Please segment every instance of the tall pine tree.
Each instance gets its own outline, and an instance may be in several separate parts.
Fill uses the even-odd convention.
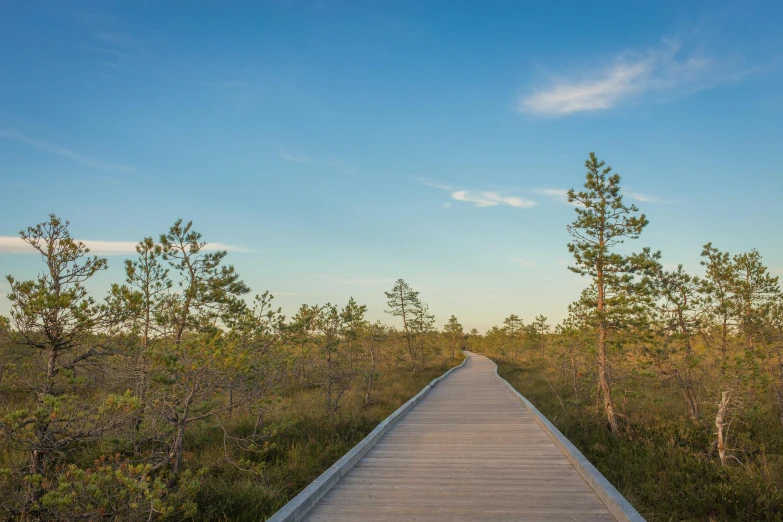
[[[614,311],[624,308],[626,298],[622,289],[630,283],[631,274],[635,269],[632,257],[619,254],[613,249],[627,238],[636,239],[648,222],[644,214],[637,215],[638,209],[633,205],[625,206],[620,188],[620,175],[611,173],[611,167],[607,166],[592,152],[585,164],[587,171],[584,189],[578,192],[571,188],[568,193],[568,202],[576,204],[577,219],[566,228],[575,241],[567,245],[577,263],[568,268],[577,274],[590,277],[595,294],[595,307],[598,332],[597,358],[599,385],[607,417],[613,433],[619,431],[611,389],[610,370],[607,355],[607,335]]]

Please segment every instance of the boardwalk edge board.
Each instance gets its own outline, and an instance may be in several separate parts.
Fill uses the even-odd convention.
[[[458,369],[463,367],[469,357],[466,355],[462,362],[439,377],[435,378],[416,395],[385,419],[368,435],[333,465],[325,471],[290,501],[267,520],[267,522],[299,522],[309,511],[381,438],[438,383]]]
[[[585,482],[592,488],[614,517],[620,522],[647,522],[616,489],[552,423],[526,398],[520,394],[517,390],[497,373],[497,363],[495,371],[497,377],[505,384],[512,394],[518,398],[534,419],[544,430],[576,469]]]

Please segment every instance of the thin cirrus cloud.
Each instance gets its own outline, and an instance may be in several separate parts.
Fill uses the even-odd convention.
[[[519,197],[507,196],[503,196],[495,192],[475,192],[462,190],[453,192],[451,194],[452,199],[459,201],[472,203],[476,207],[492,207],[500,205],[506,205],[519,208],[532,208],[537,202]]]
[[[568,203],[568,190],[549,188],[547,189],[537,189],[533,192],[548,196],[560,202],[576,206],[580,204],[575,202],[571,203]],[[642,193],[636,192],[624,192],[624,197],[646,203],[659,203],[658,199]]]
[[[504,205],[519,208],[531,208],[538,203],[529,199],[513,196],[506,196],[494,191],[481,191],[455,190],[451,187],[447,185],[435,183],[425,180],[420,179],[419,181],[426,186],[444,191],[449,193],[449,197],[453,200],[472,204],[472,206],[481,208],[486,207],[494,207]],[[444,203],[442,208],[449,208],[451,203]]]
[[[650,203],[657,203],[658,201],[657,199],[651,196],[642,193],[636,192],[626,192],[625,194],[628,198],[643,202]]]
[[[596,74],[584,74],[573,78],[559,77],[552,79],[546,87],[521,96],[516,107],[518,112],[549,116],[562,116],[576,113],[604,111],[643,96],[671,97],[713,88],[721,84],[738,80],[753,71],[736,69],[729,61],[722,61],[690,51],[677,41],[664,39],[659,46],[642,51],[625,51],[616,56]]]
[[[516,257],[518,258],[513,258],[514,261],[521,264],[522,265],[527,268],[532,268],[536,266],[535,263],[525,259]]]
[[[136,242],[123,241],[81,240],[90,250],[90,254],[103,255],[113,255],[136,254]],[[0,236],[0,254],[34,254],[38,252],[18,236]],[[245,248],[219,243],[207,243],[205,250],[210,251],[216,251],[223,250],[235,252],[251,252]]]
[[[303,154],[291,152],[286,150],[279,150],[278,153],[280,157],[286,161],[294,163],[308,163],[310,164],[315,163],[315,160]]]
[[[557,189],[550,188],[546,189],[537,189],[533,192],[540,194],[548,196],[553,198],[564,203],[568,203],[568,196],[567,198],[568,191],[563,189]]]
[[[111,174],[127,174],[148,176],[134,167],[122,164],[107,161],[78,153],[66,147],[30,137],[13,129],[6,129],[0,128],[0,139],[11,141],[51,154],[71,160],[82,165],[96,169]]]
[[[319,165],[339,170],[345,174],[356,174],[356,169],[352,164],[340,159],[335,159],[315,158],[298,152],[294,152],[284,149],[280,149],[277,154],[284,160],[291,163],[307,164],[316,166]]]

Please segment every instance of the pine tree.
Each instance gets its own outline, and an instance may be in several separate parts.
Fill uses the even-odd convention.
[[[712,320],[718,323],[718,341],[720,353],[721,369],[721,375],[725,374],[729,349],[729,336],[734,309],[736,302],[733,292],[736,288],[736,273],[730,255],[717,249],[710,243],[703,246],[702,257],[707,258],[700,263],[706,268],[706,289]],[[706,340],[712,340],[709,335]]]
[[[574,255],[576,264],[568,268],[579,275],[590,277],[596,294],[595,306],[598,331],[598,367],[599,385],[606,414],[613,434],[619,431],[611,388],[610,370],[606,348],[608,331],[615,305],[622,305],[626,299],[621,289],[630,283],[631,273],[635,271],[631,258],[614,251],[614,247],[628,239],[636,239],[648,222],[644,214],[637,215],[638,209],[633,205],[625,206],[620,188],[620,175],[611,173],[611,167],[604,167],[605,162],[598,160],[592,151],[585,164],[587,171],[584,189],[578,192],[571,188],[568,193],[568,202],[577,204],[575,211],[578,217],[567,229],[575,241],[568,244],[569,251]]]
[[[426,360],[426,352],[427,340],[435,330],[435,317],[430,313],[428,304],[417,298],[413,308],[412,318],[408,323],[413,334],[413,338],[419,351],[419,360],[423,366]]]
[[[228,253],[224,250],[208,253],[204,252],[207,243],[202,240],[202,234],[192,229],[192,222],[185,223],[180,219],[173,224],[167,233],[160,236],[160,241],[163,251],[163,256],[179,276],[180,292],[171,296],[170,319],[174,332],[174,342],[179,345],[185,331],[213,327],[218,320],[240,311],[244,304],[238,297],[251,291],[240,279],[233,266],[221,264]]]
[[[748,350],[752,353],[756,351],[756,339],[760,334],[771,307],[780,291],[778,277],[770,275],[767,267],[763,264],[761,255],[754,249],[747,253],[740,254],[733,256],[733,262],[736,272],[736,282],[735,295],[737,299],[737,321]]]
[[[524,322],[517,314],[512,314],[503,320],[503,325],[504,323],[503,329],[506,338],[504,344],[508,344],[508,349],[510,352],[514,361],[517,359],[518,351],[521,347],[525,332],[525,327]],[[505,352],[505,345],[502,350]]]
[[[413,367],[414,373],[416,370],[416,358],[413,345],[413,333],[411,325],[416,307],[420,305],[419,298],[419,292],[415,291],[402,279],[398,279],[395,284],[392,290],[385,292],[388,308],[386,312],[393,316],[401,318],[403,323],[403,332],[409,357]]]
[[[661,339],[659,346],[650,351],[662,374],[668,374],[673,376],[683,394],[690,420],[694,423],[698,422],[700,414],[699,399],[697,395],[697,382],[694,376],[700,361],[693,348],[693,337],[703,329],[708,310],[706,292],[708,287],[703,280],[686,272],[680,264],[674,272],[665,270],[659,260],[660,254],[651,254],[646,248],[644,254],[649,260],[645,282],[650,292],[649,296],[652,324],[656,326]]]
[[[546,336],[550,329],[550,327],[547,323],[547,318],[542,315],[538,315],[535,319],[534,323],[531,325],[536,336],[536,340],[540,347],[542,356],[542,360],[546,357]]]
[[[155,243],[151,237],[147,237],[136,245],[137,260],[125,260],[126,286],[113,285],[112,292],[119,300],[124,301],[131,329],[139,334],[140,340],[139,348],[136,354],[135,382],[136,386],[135,394],[140,400],[142,405],[135,424],[136,437],[135,446],[138,451],[138,436],[142,423],[148,388],[150,345],[151,340],[162,334],[162,328],[158,325],[166,295],[172,285],[167,272],[161,262],[163,251],[161,246]]]
[[[0,440],[6,440],[26,450],[29,456],[27,503],[23,511],[41,509],[37,502],[43,493],[41,477],[52,467],[52,463],[68,448],[100,437],[129,421],[138,406],[138,401],[128,395],[117,397],[109,394],[104,403],[85,403],[75,392],[87,377],[78,374],[81,367],[112,352],[99,335],[108,331],[113,321],[112,311],[96,303],[87,290],[86,283],[99,272],[107,268],[107,259],[88,255],[90,250],[82,243],[73,239],[68,229],[69,223],[52,214],[49,220],[20,232],[21,239],[39,253],[46,267],[35,280],[19,281],[9,275],[11,310],[11,322],[16,332],[15,341],[23,347],[38,352],[41,357],[40,371],[28,385],[35,394],[35,402],[0,419]]]
[[[348,304],[343,309],[341,313],[343,322],[343,335],[348,345],[349,364],[352,370],[354,359],[361,351],[361,347],[359,341],[360,332],[364,329],[366,321],[364,318],[367,309],[366,305],[358,305],[353,297],[350,297]]]
[[[455,346],[458,339],[464,335],[463,331],[463,327],[458,321],[456,317],[452,315],[447,323],[444,327],[444,331],[448,336],[450,342],[452,353],[452,358],[456,358],[455,350]]]

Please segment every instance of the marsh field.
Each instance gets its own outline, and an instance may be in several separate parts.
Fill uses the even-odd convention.
[[[71,235],[71,224],[55,215],[20,232],[20,238],[39,260],[39,277],[27,281],[7,276],[11,313],[0,319],[0,511],[8,520],[261,520],[271,515],[429,382],[464,359],[463,348],[493,357],[502,375],[545,414],[649,521],[783,520],[783,300],[778,283],[757,250],[729,254],[708,243],[701,246],[700,273],[665,266],[663,253],[644,246],[631,254],[617,248],[621,242],[637,243],[650,218],[623,199],[619,177],[591,152],[583,189],[567,192],[576,219],[565,227],[570,235],[571,271],[583,276],[586,286],[561,323],[553,326],[542,314],[526,320],[513,313],[485,332],[465,328],[454,314],[440,326],[421,293],[399,278],[384,293],[386,321],[369,321],[367,307],[350,298],[345,304],[305,304],[287,318],[268,291],[254,296],[223,250],[213,249],[191,222],[178,220],[164,233],[142,239],[124,265],[124,277],[99,296],[88,291],[88,282],[109,263]]]
[[[647,519],[651,522],[783,522],[783,240],[780,209],[783,198],[783,0],[501,2],[388,0],[68,0],[0,0],[0,522],[253,522],[288,516],[339,522],[577,520]],[[528,398],[603,475],[606,483],[529,407]],[[375,438],[332,467],[381,423],[385,439]],[[393,419],[388,417],[424,389],[429,396]],[[465,362],[434,388],[426,384]],[[303,502],[284,507],[311,483]]]

